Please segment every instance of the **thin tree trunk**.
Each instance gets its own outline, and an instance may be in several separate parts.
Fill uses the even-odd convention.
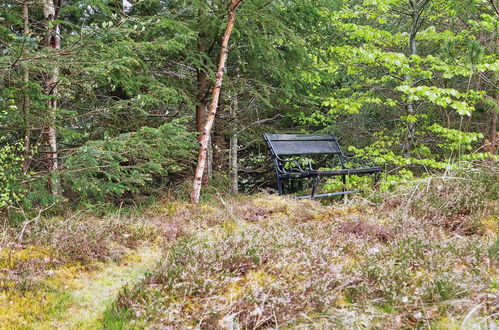
[[[492,114],[490,132],[490,143],[491,147],[490,149],[491,153],[496,154],[498,146],[497,135],[497,114],[499,110],[499,103],[498,105],[499,97],[499,91],[495,87],[493,97],[495,106],[492,110]],[[499,27],[496,22],[495,43],[495,50],[496,54],[499,53]],[[495,85],[499,84],[499,73],[496,72],[494,75],[494,79]]]
[[[420,16],[418,6],[417,0],[408,0],[412,8],[411,15],[412,18],[410,34],[409,37],[410,55],[417,55],[417,46],[416,37],[418,30],[418,25]],[[415,133],[415,123],[411,121],[408,121],[406,131],[406,135],[404,148],[405,156],[410,158],[412,148],[414,143]],[[406,108],[408,115],[414,115],[414,105],[412,101],[406,104]],[[411,80],[411,76],[406,74],[404,78],[407,82]]]
[[[197,76],[197,87],[198,91],[197,96],[196,115],[195,116],[196,126],[196,130],[198,133],[198,139],[200,142],[202,134],[205,120],[206,112],[206,108],[205,99],[207,91],[207,75],[205,71],[201,69],[198,69]],[[201,52],[205,49],[200,45],[198,48]]]
[[[211,135],[210,135],[208,143],[207,152],[207,157],[206,161],[207,161],[205,173],[203,175],[203,186],[207,186],[209,183],[213,178],[213,157],[214,153],[213,146],[213,140]]]
[[[224,111],[229,104],[222,105],[220,101],[218,108],[218,121],[214,123],[212,131],[211,147],[212,151],[212,165],[213,171],[218,172],[222,170],[224,162],[225,151],[227,150],[226,145],[226,138],[224,132],[226,125],[225,121],[226,120],[222,121],[222,111]],[[223,91],[220,92],[223,93]]]
[[[56,172],[58,168],[58,152],[56,136],[56,113],[58,105],[58,94],[59,72],[59,67],[55,63],[50,73],[49,72],[45,81],[45,94],[50,97],[48,101],[48,123],[44,128],[44,137],[48,148],[47,153],[47,165],[50,176],[50,188],[53,195],[59,195],[59,180]],[[45,46],[51,48],[56,51],[61,48],[60,39],[60,28],[58,24],[53,25],[53,23],[56,18],[56,5],[53,0],[43,0],[43,11],[47,26],[47,35],[45,41]]]
[[[228,7],[228,17],[227,24],[222,41],[221,52],[217,71],[208,115],[205,123],[200,141],[200,145],[197,165],[191,196],[191,203],[199,203],[203,175],[206,164],[206,157],[211,130],[214,122],[217,110],[226,62],[228,55],[228,45],[234,24],[236,11],[238,6],[244,0],[232,0]]]
[[[201,142],[202,133],[207,113],[206,104],[206,100],[208,93],[208,87],[207,74],[203,67],[202,68],[197,69],[197,89],[198,91],[196,97],[197,102],[196,107],[195,120],[196,126],[196,130],[198,134],[198,141]],[[206,48],[203,41],[205,37],[203,33],[199,34],[197,49],[199,53],[206,53]],[[209,171],[209,165],[203,175],[203,185],[208,185],[210,176]],[[199,25],[206,15],[205,9],[201,6],[198,13]],[[210,154],[210,151],[207,152]]]
[[[238,139],[235,127],[237,115],[238,105],[238,100],[236,95],[232,104],[230,108],[230,113],[234,127],[233,127],[230,138],[230,171],[231,187],[231,191],[234,195],[238,193]]]
[[[24,136],[23,164],[23,173],[27,173],[29,168],[31,148],[31,139],[30,141],[31,131],[30,110],[31,100],[28,93],[27,88],[29,84],[30,77],[28,68],[24,68],[23,77],[24,90],[23,91],[23,104],[22,104],[25,127]],[[28,1],[24,1],[22,10],[23,26],[23,34],[24,38],[28,38],[30,34],[29,23],[29,12]]]
[[[201,142],[202,133],[205,121],[206,115],[206,98],[208,86],[207,79],[207,72],[201,69],[198,69],[197,74],[197,86],[198,90],[197,97],[197,101],[195,117],[196,125],[196,130],[198,133],[198,141]],[[209,168],[204,172],[203,179],[203,185],[209,185]],[[202,52],[206,51],[200,40],[198,47],[198,51]]]

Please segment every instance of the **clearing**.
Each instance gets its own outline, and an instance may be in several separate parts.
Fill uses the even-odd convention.
[[[201,205],[166,201],[126,219],[92,219],[75,217],[70,220],[47,220],[48,224],[37,226],[50,233],[51,240],[2,247],[2,286],[0,320],[4,328],[161,328],[413,328],[417,327],[437,329],[472,328],[482,329],[498,327],[499,300],[498,259],[499,253],[496,174],[495,170],[480,184],[470,185],[473,173],[462,176],[431,178],[417,181],[397,192],[385,193],[377,203],[358,196],[346,201],[322,202],[285,198],[264,194],[231,198],[218,195]],[[81,241],[56,250],[55,239],[74,240],[83,235],[87,246],[81,251]],[[50,224],[71,221],[72,231]],[[40,237],[40,229],[29,229],[25,237]],[[101,236],[95,236],[94,228],[106,228]],[[75,229],[80,235],[70,235]]]

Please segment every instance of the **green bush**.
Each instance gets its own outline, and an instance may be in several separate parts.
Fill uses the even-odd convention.
[[[182,121],[173,121],[157,128],[145,127],[136,132],[123,134],[115,138],[88,142],[65,160],[63,174],[63,186],[65,195],[71,199],[92,202],[107,202],[112,201],[116,198],[123,198],[138,193],[146,194],[155,187],[159,187],[169,183],[174,179],[174,175],[185,171],[191,165],[188,161],[191,157],[196,146],[194,137],[192,133],[187,132]]]
[[[8,97],[0,105],[0,210],[13,205],[21,199],[22,191],[22,182],[27,176],[23,171],[23,147],[22,142],[18,140],[15,136],[11,136],[4,128],[9,122],[9,116],[18,109],[13,100]],[[2,100],[0,95],[0,102]]]
[[[22,168],[22,163],[23,159],[21,155],[22,147],[19,143],[15,144],[3,143],[6,141],[0,136],[0,209],[10,206],[20,200],[22,189],[21,183],[22,179],[26,177],[23,173]]]

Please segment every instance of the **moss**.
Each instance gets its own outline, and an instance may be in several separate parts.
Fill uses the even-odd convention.
[[[22,263],[26,263],[31,261],[36,262],[48,262],[54,258],[55,258],[55,253],[52,248],[45,246],[33,245],[29,245],[21,249],[9,248],[4,248],[0,250],[0,268],[7,269],[11,269],[15,268],[18,264]]]
[[[319,221],[331,221],[348,216],[359,215],[361,214],[361,210],[359,206],[355,205],[349,205],[345,206],[340,206],[323,208],[316,211],[312,213],[313,219]]]
[[[431,323],[431,329],[440,330],[459,330],[464,329],[457,320],[449,318],[450,317],[442,317],[435,320]]]
[[[481,220],[481,223],[482,227],[486,233],[490,233],[495,236],[499,235],[499,216],[495,215],[493,215],[488,217]]]
[[[167,202],[169,203],[161,204],[159,205],[152,210],[155,214],[160,215],[172,216],[176,214],[180,207],[184,205],[184,203],[176,202]]]
[[[139,253],[129,253],[121,264],[96,263],[89,265],[84,265],[77,263],[57,264],[48,271],[42,272],[38,277],[7,280],[0,281],[0,325],[9,325],[1,328],[5,329],[35,328],[48,329],[72,324],[77,328],[93,328],[98,322],[97,317],[106,309],[120,289],[124,284],[136,281],[159,259],[160,253],[157,248],[143,250]],[[24,249],[5,249],[1,250],[2,262],[2,268],[10,269],[22,262],[33,262],[33,260],[45,260],[51,257],[53,252],[51,248],[40,246],[29,246]],[[29,286],[20,284],[28,282]]]
[[[272,195],[268,195],[260,197],[253,200],[251,204],[258,207],[262,207],[274,213],[280,213],[291,214],[290,212],[298,208],[296,201],[290,199]]]
[[[220,225],[219,230],[214,231],[219,233],[224,237],[235,235],[244,231],[247,226],[245,223],[239,222],[233,220],[229,220],[222,222]]]
[[[59,313],[67,302],[69,297],[62,287],[43,286],[38,289],[22,293],[14,289],[3,290],[0,294],[0,324],[7,325],[7,329],[12,329],[27,328],[34,324],[47,320]]]
[[[351,303],[346,296],[342,295],[340,295],[338,299],[336,301],[336,305],[341,308],[348,307],[352,304]]]
[[[151,267],[157,263],[161,255],[159,249],[154,248],[147,248],[132,253],[125,258],[127,260],[117,264],[111,264],[101,263],[97,264],[90,270],[83,271],[79,270],[77,266],[71,267],[64,272],[61,272],[53,279],[68,290],[69,300],[65,307],[58,316],[49,320],[41,325],[50,328],[59,328],[63,326],[66,328],[91,329],[101,327],[103,313],[108,310],[124,286],[129,285],[135,285]],[[119,322],[117,318],[113,321]],[[111,323],[111,318],[107,320]],[[65,275],[69,277],[64,278]]]
[[[242,278],[236,280],[232,282],[227,286],[225,295],[224,296],[227,300],[231,301],[239,299],[252,290],[259,288],[263,288],[267,286],[275,280],[275,277],[268,273],[262,269],[257,270],[251,270]]]

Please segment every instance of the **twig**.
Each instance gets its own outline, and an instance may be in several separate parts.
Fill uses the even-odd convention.
[[[30,220],[25,221],[23,225],[23,227],[17,238],[18,241],[21,242],[25,231],[28,225],[31,223],[39,220],[43,212],[44,212],[49,209],[55,205],[55,202],[49,206],[45,208],[38,211],[38,215],[34,218]],[[23,209],[21,208],[23,215],[25,218],[26,220],[26,217]]]
[[[495,11],[496,14],[499,15],[499,9],[496,5],[494,0],[489,0],[490,3]]]

